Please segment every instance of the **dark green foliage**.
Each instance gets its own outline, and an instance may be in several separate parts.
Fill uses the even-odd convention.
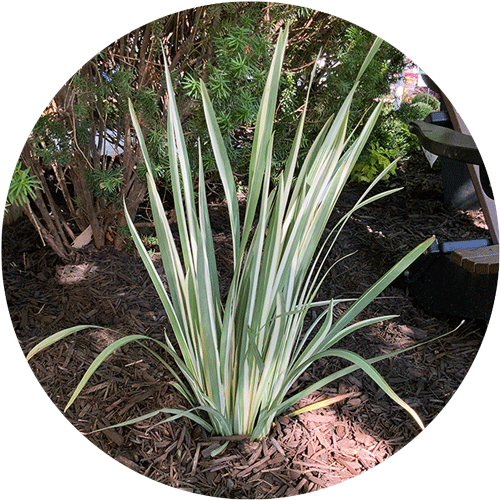
[[[136,93],[135,98],[136,99],[138,112],[142,114],[145,120],[148,127],[153,128],[156,126],[159,119],[161,115],[158,104],[157,99],[157,95],[155,91],[151,88],[142,88]]]
[[[258,108],[278,33],[285,23],[290,23],[290,35],[282,75],[274,126],[276,140],[273,152],[273,179],[282,171],[289,152],[308,91],[310,91],[310,104],[302,137],[302,151],[307,150],[328,118],[337,111],[346,96],[375,37],[362,29],[333,16],[302,7],[271,3],[241,2],[216,4],[183,11],[138,28],[105,48],[81,68],[56,96],[34,128],[26,147],[22,162],[41,179],[55,174],[57,178],[48,188],[63,194],[65,206],[58,214],[77,234],[91,224],[96,246],[103,246],[111,231],[120,236],[119,226],[124,223],[122,200],[126,198],[127,206],[133,217],[146,197],[145,169],[128,113],[129,97],[137,111],[157,181],[164,197],[170,188],[165,112],[167,101],[162,46],[165,50],[167,64],[172,75],[193,176],[198,175],[198,148],[201,144],[203,167],[206,177],[217,183],[218,176],[200,99],[200,80],[204,81],[212,100],[232,167],[240,182],[245,184]],[[360,124],[377,98],[388,92],[391,75],[398,73],[404,62],[404,56],[385,42],[363,77],[351,109],[349,133]],[[387,124],[387,130],[380,130],[379,148],[396,149],[385,136],[397,135],[396,126]],[[314,60],[319,56],[319,67],[310,89],[309,83]],[[49,232],[53,230],[48,209],[45,223]],[[373,152],[367,148],[365,164],[372,162]],[[59,246],[60,255],[64,255],[69,245]]]
[[[320,35],[313,45],[308,40],[291,49],[302,55],[307,48],[311,55],[321,47],[318,75],[311,90],[311,103],[304,136],[305,141],[311,142],[317,135],[321,127],[331,114],[338,112],[341,104],[350,90],[365,56],[374,40],[374,35],[343,20],[329,16],[327,24],[318,28]],[[404,65],[404,56],[395,48],[384,42],[362,78],[354,99],[349,117],[349,133],[361,125],[378,98],[389,93],[391,81]],[[297,74],[297,84],[294,86],[296,105],[304,101],[310,68]],[[367,145],[364,156],[366,163],[370,163],[371,146]],[[287,123],[288,130],[293,130],[299,115],[295,112],[294,120]],[[321,38],[326,42],[322,47]]]
[[[333,16],[305,8],[287,5],[256,3],[214,5],[206,8],[206,16],[214,21],[199,27],[198,37],[193,43],[187,61],[170,69],[177,73],[176,84],[192,169],[197,172],[198,141],[201,141],[204,169],[208,176],[216,171],[209,142],[200,100],[200,79],[204,80],[208,88],[235,173],[246,174],[253,131],[278,26],[289,21],[291,36],[280,87],[280,101],[275,124],[277,142],[273,160],[276,173],[283,167],[308,89],[311,64],[320,50],[321,63],[311,93],[311,103],[303,137],[303,146],[310,145],[328,117],[335,112],[345,97],[374,38],[372,34]],[[154,69],[153,76],[140,75],[104,50],[88,65],[75,75],[70,82],[76,92],[73,106],[75,134],[79,148],[92,152],[92,138],[97,134],[97,150],[101,147],[106,129],[121,131],[129,97],[134,102],[142,120],[148,148],[159,179],[167,179],[168,163],[164,114],[162,63],[160,42],[170,18],[163,18],[150,25],[149,58]],[[362,80],[350,116],[351,130],[357,125],[376,98],[388,91],[390,77],[402,66],[403,56],[390,45],[384,43]],[[36,151],[48,165],[56,158],[63,166],[71,160],[73,146],[67,133],[67,124],[58,116],[44,117],[34,133],[38,142],[43,142],[43,148]],[[94,154],[91,167],[99,171],[86,174],[95,195],[102,196],[101,184],[110,187],[104,191],[111,196],[111,186],[118,186],[113,163]],[[117,146],[124,136],[119,131],[113,145]],[[143,181],[142,163],[138,163],[137,172]],[[149,86],[140,84],[149,80]]]
[[[95,195],[97,197],[113,203],[121,204],[120,195],[120,189],[123,181],[122,172],[124,167],[120,167],[107,170],[94,169],[86,172],[87,175],[88,185]]]
[[[245,159],[249,156],[250,139],[259,107],[259,97],[262,93],[271,58],[272,48],[269,38],[269,31],[256,29],[256,25],[261,14],[258,4],[243,11],[236,23],[234,18],[222,20],[219,26],[211,28],[209,34],[214,57],[210,62],[201,61],[199,65],[185,72],[180,78],[181,88],[192,101],[185,129],[190,131],[187,137],[188,150],[191,154],[191,165],[197,169],[197,143],[199,138],[202,145],[204,172],[213,173],[216,169],[210,148],[206,147],[209,139],[201,106],[200,87],[200,79],[204,80],[217,113],[219,126],[229,149],[229,154],[235,171],[242,173],[247,168]]]
[[[310,106],[303,137],[303,147],[310,145],[329,116],[336,112],[346,96],[375,37],[371,34],[338,18],[304,8],[274,4],[267,5],[255,4],[251,7],[245,5],[235,27],[233,19],[214,28],[213,43],[214,58],[208,63],[204,62],[181,75],[180,82],[186,97],[194,101],[186,128],[193,137],[188,137],[188,144],[195,146],[200,136],[202,145],[208,144],[208,138],[201,110],[199,92],[199,77],[206,81],[235,172],[244,174],[248,165],[249,151],[265,75],[270,62],[271,46],[277,23],[290,22],[290,38],[280,88],[280,101],[275,122],[276,137],[281,138],[275,145],[273,160],[276,174],[283,168],[298,122],[307,91],[312,67],[309,61],[314,61],[320,50],[320,65],[311,92]],[[403,55],[393,47],[384,43],[362,80],[352,108],[350,119],[351,131],[356,127],[379,96],[389,91],[391,76],[400,70],[404,61]],[[209,148],[203,147],[204,170],[208,173],[216,170]],[[192,146],[192,159],[197,165],[196,148]],[[269,12],[269,21],[262,15]]]
[[[374,36],[358,27],[342,21],[342,29],[338,35],[340,39],[338,51],[329,54],[326,46],[324,52],[326,57],[325,64],[321,77],[322,83],[317,95],[317,101],[315,109],[318,119],[324,119],[337,110],[350,89],[365,56],[374,40]],[[387,43],[383,43],[373,62],[369,66],[360,83],[350,117],[351,125],[355,126],[369,108],[373,106],[374,100],[389,92],[392,75],[396,74],[403,65],[404,57],[399,51]]]
[[[42,115],[35,125],[30,138],[33,145],[34,152],[39,156],[43,163],[50,165],[56,161],[60,166],[65,166],[71,161],[72,155],[72,144],[71,139],[64,121],[57,115],[52,113]],[[85,134],[79,133],[79,138]]]
[[[402,160],[407,158],[412,152],[417,151],[420,147],[420,143],[417,137],[409,131],[409,123],[414,120],[422,120],[434,110],[431,106],[422,102],[418,102],[414,104],[403,103],[399,109],[395,110],[391,104],[384,107],[378,124],[372,134],[372,144],[377,144],[384,149],[395,150]]]
[[[433,110],[432,106],[429,105],[422,102],[418,102],[414,104],[403,103],[397,112],[398,117],[406,123],[408,123],[413,120],[422,120],[426,118]]]

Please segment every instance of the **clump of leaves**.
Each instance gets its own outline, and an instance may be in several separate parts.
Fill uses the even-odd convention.
[[[221,26],[213,38],[213,49],[216,56],[214,63],[210,63],[186,72],[181,78],[181,85],[186,94],[195,101],[196,106],[192,106],[190,124],[193,138],[198,138],[204,144],[209,144],[209,136],[203,114],[201,91],[201,78],[202,74],[215,108],[219,110],[217,122],[227,147],[228,154],[235,170],[243,173],[247,167],[251,146],[249,139],[259,110],[259,99],[265,84],[267,71],[271,62],[272,48],[269,43],[267,33],[256,30],[253,24],[254,19],[250,13],[243,15],[238,26],[231,25]],[[209,148],[203,148],[202,153],[205,173],[217,172],[216,162]],[[197,161],[196,142],[191,138],[188,151],[192,165]]]
[[[89,188],[93,191],[95,195],[99,198],[101,197],[108,201],[117,201],[123,180],[122,174],[123,168],[119,166],[108,170],[101,170],[97,169],[89,170],[86,174]]]
[[[399,156],[400,160],[406,159],[414,152],[420,149],[420,143],[417,137],[409,131],[409,123],[414,120],[422,120],[432,112],[433,108],[429,105],[423,102],[418,102],[413,104],[403,103],[399,109],[395,110],[392,105],[385,105],[382,110],[380,120],[373,132],[371,141],[373,145],[387,153],[389,151],[396,151]]]
[[[423,423],[413,409],[394,393],[372,364],[396,353],[365,359],[351,351],[334,347],[342,338],[359,329],[395,317],[390,315],[356,321],[356,316],[433,243],[432,238],[419,245],[357,299],[347,301],[350,305],[338,319],[334,314],[334,307],[346,299],[316,300],[316,295],[328,273],[324,256],[330,253],[342,228],[354,211],[396,191],[392,190],[372,195],[373,183],[348,213],[340,220],[323,245],[324,252],[317,252],[321,238],[341,192],[366,143],[380,112],[382,103],[376,107],[357,139],[352,141],[346,132],[350,107],[361,77],[382,41],[376,41],[359,71],[352,88],[339,112],[329,119],[309,149],[300,167],[298,161],[307,101],[286,162],[275,187],[271,189],[272,153],[276,140],[273,130],[280,76],[287,36],[287,29],[279,37],[258,113],[249,164],[249,182],[245,215],[241,221],[235,180],[224,141],[206,86],[199,83],[210,143],[227,200],[233,249],[233,278],[225,301],[221,296],[204,182],[199,182],[198,193],[194,191],[189,158],[170,76],[167,71],[168,107],[167,129],[171,176],[179,239],[175,241],[156,187],[145,142],[132,105],[130,109],[147,168],[147,182],[166,283],[160,277],[128,213],[127,220],[133,238],[171,323],[177,346],[166,335],[164,342],[139,334],[122,337],[102,351],[88,369],[66,406],[71,405],[100,364],[119,348],[132,342],[154,342],[163,348],[170,361],[150,351],[175,377],[174,385],[186,398],[190,409],[163,408],[116,425],[129,425],[162,413],[171,421],[185,415],[210,432],[221,436],[246,435],[254,441],[268,434],[274,419],[308,394],[349,373],[361,369],[376,382],[385,393],[410,413],[421,427]],[[336,357],[348,361],[348,366],[296,393],[288,393],[294,383],[315,361],[326,357]],[[42,349],[75,332],[94,327],[83,325],[58,332],[39,344],[28,355],[29,359]],[[313,308],[322,308],[311,326],[305,326],[306,315]],[[203,179],[204,167],[199,143],[198,175]],[[386,169],[375,178],[374,184],[387,174]]]
[[[9,188],[7,199],[11,205],[21,206],[29,202],[29,198],[35,199],[36,196],[35,189],[41,188],[41,183],[36,177],[30,173],[30,167],[23,167],[22,163],[19,161],[16,166],[14,172]]]
[[[397,165],[398,151],[394,149],[388,149],[380,147],[377,143],[371,145],[368,157],[365,161],[357,164],[356,165],[351,174],[351,180],[358,182],[373,182],[383,170],[387,173],[382,178],[382,180],[387,180],[390,176],[395,174]]]
[[[429,93],[423,93],[423,92],[415,95],[412,99],[411,104],[423,103],[430,106],[432,109],[432,111],[439,111],[441,104],[437,97]]]

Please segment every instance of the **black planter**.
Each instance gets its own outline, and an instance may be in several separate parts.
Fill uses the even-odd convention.
[[[467,164],[454,160],[445,157],[441,157],[441,162],[444,202],[449,208],[461,210],[477,210],[481,208],[480,203],[477,197],[473,183],[468,170]]]

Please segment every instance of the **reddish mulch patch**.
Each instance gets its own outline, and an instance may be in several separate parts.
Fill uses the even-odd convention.
[[[227,498],[275,498],[317,490],[343,481],[377,465],[411,441],[420,431],[410,417],[359,370],[309,397],[298,406],[341,395],[332,406],[294,417],[280,416],[269,435],[258,444],[234,439],[222,454],[213,457],[209,454],[222,443],[185,418],[151,428],[152,422],[89,434],[98,429],[163,407],[183,407],[184,401],[171,386],[172,377],[146,350],[129,344],[115,353],[90,380],[83,392],[65,415],[76,428],[101,449],[132,470],[167,485],[202,494]],[[71,265],[61,265],[46,248],[41,248],[35,231],[25,222],[16,224],[16,234],[7,227],[3,235],[3,272],[6,295],[13,324],[24,352],[55,331],[79,324],[95,324],[109,328],[74,335],[35,356],[29,364],[56,407],[62,410],[81,377],[95,356],[121,334],[140,333],[161,339],[168,325],[162,307],[139,257],[87,247]],[[449,241],[484,237],[487,233],[481,212],[450,211],[443,206],[440,177],[419,156],[401,166],[391,185],[405,185],[405,190],[360,211],[350,220],[340,237],[333,258],[358,251],[334,267],[321,292],[322,297],[350,297],[363,291],[400,257],[432,234]],[[470,319],[460,329],[445,338],[376,365],[393,389],[418,412],[426,425],[434,419],[460,385],[476,355],[487,325]],[[404,291],[393,287],[385,293],[392,298],[373,302],[363,314],[370,316],[398,313],[398,318],[352,334],[342,345],[368,357],[428,340],[458,326],[460,318],[438,317],[417,307]],[[222,288],[228,287],[231,270],[231,245],[224,205],[212,205],[212,217]],[[319,360],[303,377],[297,389],[338,369],[343,364],[336,360]],[[348,185],[343,194],[334,219],[350,208],[361,192],[361,186]]]

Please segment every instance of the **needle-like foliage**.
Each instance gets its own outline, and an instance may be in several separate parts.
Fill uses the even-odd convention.
[[[330,118],[312,145],[303,163],[298,165],[299,150],[307,106],[307,102],[284,170],[280,174],[275,188],[271,190],[271,166],[274,138],[273,128],[281,69],[287,38],[286,28],[279,37],[259,110],[249,168],[249,177],[245,216],[241,222],[234,178],[215,113],[205,86],[201,83],[201,94],[212,147],[227,201],[233,246],[234,276],[224,304],[221,299],[200,154],[199,189],[195,196],[187,152],[170,76],[167,70],[168,112],[167,128],[172,185],[180,242],[178,250],[156,188],[145,142],[132,105],[130,109],[136,132],[146,163],[149,194],[166,280],[164,284],[127,213],[127,221],[135,243],[159,295],[175,335],[175,344],[166,336],[165,343],[155,340],[169,355],[170,363],[155,355],[174,375],[177,387],[191,405],[191,410],[163,409],[117,425],[131,424],[159,413],[168,414],[170,419],[188,416],[216,435],[247,435],[254,440],[267,435],[275,417],[307,395],[328,383],[360,368],[423,426],[416,413],[394,393],[374,367],[374,363],[389,356],[385,355],[367,360],[355,353],[335,347],[336,343],[355,330],[395,316],[386,316],[356,321],[358,314],[373,300],[433,242],[429,239],[412,251],[348,307],[338,319],[333,308],[342,300],[316,301],[316,296],[327,274],[324,255],[330,252],[341,229],[354,211],[395,191],[372,195],[371,190],[393,165],[383,171],[355,205],[339,222],[326,240],[322,252],[318,251],[328,220],[379,115],[382,104],[377,105],[357,138],[353,140],[346,133],[350,106],[359,81],[381,43],[376,41],[361,68],[351,91],[337,115]],[[296,394],[288,394],[292,385],[318,359],[331,356],[345,359],[350,365]],[[130,341],[144,343],[146,336],[132,335],[118,340],[99,355],[89,368],[68,404],[72,403],[95,370],[112,352]],[[90,326],[83,326],[59,332],[34,348],[28,357],[63,337]],[[322,311],[310,326],[304,327],[307,313],[313,307],[321,307]]]

